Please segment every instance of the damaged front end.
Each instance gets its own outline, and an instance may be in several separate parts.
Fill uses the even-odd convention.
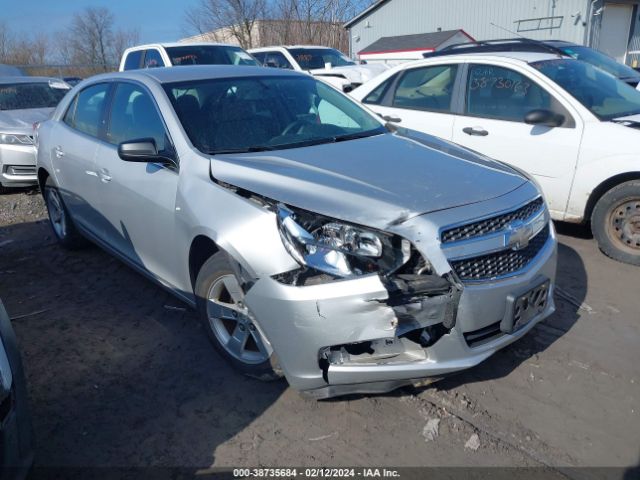
[[[347,284],[376,273],[382,293],[365,300],[368,305],[361,310],[370,312],[369,325],[357,331],[357,323],[348,326],[350,335],[342,337],[342,343],[324,343],[317,351],[317,367],[322,373],[322,379],[328,388],[313,389],[312,396],[325,397],[356,391],[385,391],[416,380],[395,372],[390,383],[383,372],[387,367],[424,364],[432,361],[429,350],[454,329],[462,285],[449,273],[442,276],[435,273],[429,261],[413,247],[409,241],[396,235],[349,224],[281,205],[277,205],[279,231],[286,248],[302,267],[273,277],[278,283],[303,289],[330,284],[338,286],[343,283],[347,292]],[[341,314],[328,316],[342,303],[342,299],[325,300],[318,298],[316,304],[318,316],[331,328],[333,321],[349,322],[354,306],[344,303]],[[388,319],[378,330],[373,315]],[[345,381],[337,371],[343,372],[350,368],[354,368]],[[367,374],[367,367],[384,370]],[[360,385],[354,391],[344,383]],[[333,302],[332,309],[327,308],[328,301]]]

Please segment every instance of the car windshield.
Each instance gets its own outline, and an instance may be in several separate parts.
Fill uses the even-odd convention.
[[[325,64],[330,63],[332,67],[349,66],[355,65],[356,64],[339,51],[331,48],[292,48],[288,50],[302,70],[325,69]]]
[[[11,110],[41,108],[55,107],[69,90],[68,86],[62,82],[48,81],[50,82],[16,83],[10,83],[0,84],[0,110]]]
[[[636,79],[640,80],[640,74],[628,66],[620,63],[614,59],[602,53],[587,47],[575,45],[569,46],[559,46],[558,48],[568,55],[596,66],[619,78],[630,79]]]
[[[285,149],[325,143],[337,142],[381,134],[387,131],[382,124],[351,99],[329,86],[310,77],[255,76],[250,77],[213,79],[166,84],[165,89],[188,136],[195,147],[206,154],[233,153]]]
[[[166,50],[171,60],[172,65],[243,65],[258,66],[259,64],[253,57],[241,48],[232,46],[208,45],[199,46],[195,45],[187,45],[176,47],[167,47]]]
[[[640,92],[612,75],[586,62],[569,59],[555,59],[531,63],[532,66],[561,86],[601,120],[610,120],[625,116],[640,113]]]

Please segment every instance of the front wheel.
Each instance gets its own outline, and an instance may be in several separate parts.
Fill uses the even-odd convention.
[[[601,250],[610,257],[618,261],[634,265],[640,265],[640,179],[620,184],[607,192],[600,198],[594,209],[591,220],[593,233]]]
[[[257,328],[252,312],[244,303],[244,293],[234,273],[224,252],[218,252],[208,259],[201,268],[196,281],[196,292],[199,316],[215,348],[238,370],[249,376],[268,381],[277,379],[282,377],[273,349]]]

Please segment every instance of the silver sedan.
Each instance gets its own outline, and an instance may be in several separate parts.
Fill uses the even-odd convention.
[[[55,234],[64,247],[79,248],[89,238],[196,308],[216,349],[240,371],[265,380],[284,375],[292,386],[315,398],[358,392],[381,392],[412,383],[421,383],[477,364],[521,336],[554,311],[553,292],[556,263],[556,238],[544,200],[535,184],[515,169],[434,137],[388,126],[342,93],[308,75],[253,67],[200,66],[135,71],[98,76],[82,82],[39,129],[38,176]]]
[[[10,77],[0,77],[0,191],[8,187],[23,187],[37,184],[35,164],[36,160],[36,151],[34,135],[34,126],[39,122],[47,120],[59,102],[70,89],[68,84],[58,79],[43,77],[12,76]]]

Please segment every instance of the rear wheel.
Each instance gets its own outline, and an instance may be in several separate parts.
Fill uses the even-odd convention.
[[[229,264],[226,253],[218,252],[207,260],[200,270],[196,282],[196,293],[200,318],[215,348],[237,369],[247,375],[266,381],[275,380],[282,376],[271,346],[256,326],[253,315],[244,302],[244,293]]]
[[[640,179],[620,184],[604,194],[597,203],[594,209],[591,221],[593,233],[601,250],[610,257],[621,262],[640,266]]]
[[[77,230],[71,219],[60,195],[59,191],[52,178],[48,177],[45,184],[44,193],[44,197],[51,226],[58,241],[63,247],[72,250],[82,248],[86,246],[88,242]]]

